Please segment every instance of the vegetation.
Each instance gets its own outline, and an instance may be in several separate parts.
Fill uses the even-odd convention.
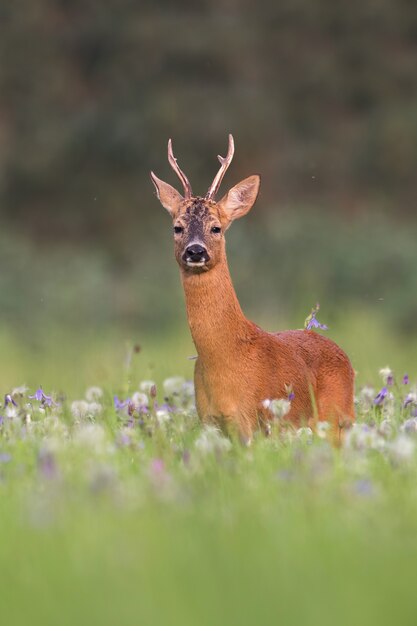
[[[137,625],[283,624],[332,626],[414,624],[417,505],[417,299],[416,197],[417,115],[416,101],[417,4],[408,0],[337,3],[284,0],[280,2],[174,1],[22,0],[1,5],[0,126],[0,387],[0,623],[12,626]],[[259,171],[264,180],[256,209],[228,233],[228,256],[234,283],[246,314],[267,329],[301,328],[308,311],[320,301],[320,319],[351,358],[357,374],[357,422],[338,451],[329,445],[325,423],[316,432],[294,431],[278,416],[271,437],[257,436],[249,449],[199,424],[193,403],[193,347],[186,326],[183,299],[172,252],[170,222],[155,200],[148,170],[166,178],[166,141],[171,135],[179,161],[199,194],[206,190],[231,130],[238,146],[232,170],[223,187]]]
[[[205,190],[216,166],[215,157],[226,143],[228,132],[233,132],[238,143],[233,175],[235,181],[253,172],[262,172],[265,203],[273,209],[277,199],[280,206],[302,201],[350,213],[371,205],[395,214],[412,215],[416,191],[417,127],[415,70],[417,57],[417,15],[414,1],[391,0],[333,3],[326,1],[291,0],[254,2],[219,0],[161,2],[117,0],[52,0],[24,0],[1,7],[3,64],[0,69],[0,115],[1,149],[0,207],[9,221],[33,236],[104,241],[119,248],[153,218],[152,187],[148,183],[148,171],[164,172],[166,138],[173,136],[180,159],[196,190]]]
[[[6,624],[109,624],[194,624],[267,623],[344,624],[412,624],[415,616],[414,563],[416,555],[417,400],[415,376],[408,379],[384,369],[377,387],[358,387],[358,422],[345,438],[343,448],[337,451],[328,444],[325,422],[314,435],[306,428],[294,431],[278,417],[271,437],[257,436],[251,448],[243,448],[211,428],[202,429],[195,415],[192,385],[181,377],[171,377],[156,387],[152,381],[139,381],[142,355],[133,350],[128,353],[118,386],[90,387],[82,397],[20,387],[6,390],[0,428],[0,559],[3,578],[0,614]]]

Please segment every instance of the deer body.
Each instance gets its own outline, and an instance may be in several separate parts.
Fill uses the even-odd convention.
[[[220,157],[222,166],[206,198],[194,197],[187,179],[178,167],[169,146],[170,163],[183,181],[185,197],[152,174],[159,199],[170,212],[174,220],[176,258],[180,266],[189,325],[198,356],[195,367],[195,383],[197,412],[204,422],[214,421],[227,431],[234,430],[247,442],[256,428],[264,428],[272,416],[264,400],[286,398],[290,388],[294,395],[287,418],[296,426],[306,423],[313,425],[317,419],[332,421],[336,439],[342,427],[354,420],[353,397],[354,373],[348,357],[334,342],[312,331],[304,330],[286,331],[273,334],[264,331],[244,316],[235,293],[228,268],[223,233],[234,219],[248,212],[256,199],[259,187],[259,177],[253,175],[232,188],[220,202],[214,202],[213,198],[226,168],[225,164],[233,147],[233,140],[229,138],[229,153],[225,160]]]

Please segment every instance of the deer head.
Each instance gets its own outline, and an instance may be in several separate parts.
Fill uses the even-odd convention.
[[[230,133],[227,157],[218,156],[221,166],[204,198],[193,195],[191,186],[186,176],[179,167],[173,154],[171,139],[168,143],[168,159],[171,166],[181,181],[184,189],[183,196],[177,190],[151,172],[151,178],[155,187],[157,196],[164,208],[168,210],[173,220],[176,261],[184,271],[197,273],[211,270],[224,256],[224,233],[234,220],[245,215],[254,205],[259,191],[260,179],[259,175],[253,175],[243,180],[228,191],[220,201],[214,200],[225,173],[231,163],[234,152],[234,142]]]

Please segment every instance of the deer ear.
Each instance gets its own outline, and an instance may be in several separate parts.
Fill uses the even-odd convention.
[[[239,183],[229,190],[227,194],[220,200],[219,204],[225,213],[230,222],[247,214],[254,204],[258,195],[260,184],[260,175],[252,175]]]
[[[173,215],[178,211],[180,205],[184,199],[181,195],[177,190],[167,183],[158,178],[152,171],[151,174],[151,179],[155,187],[156,193],[158,198],[165,209],[167,209],[170,214]]]

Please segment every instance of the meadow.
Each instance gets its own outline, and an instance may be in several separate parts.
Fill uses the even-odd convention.
[[[415,217],[417,141],[417,3],[367,0],[357,3],[298,0],[251,2],[173,0],[154,2],[20,0],[1,4],[0,131],[0,626],[191,626],[275,624],[286,626],[410,626],[416,622],[417,518],[417,221]],[[195,351],[186,324],[183,295],[172,251],[172,223],[156,199],[148,171],[176,184],[166,158],[168,137],[197,194],[204,194],[231,131],[238,149],[222,192],[250,174],[262,173],[262,188],[256,207],[227,232],[227,246],[231,275],[244,313],[268,331],[300,327],[317,301],[329,336],[346,350],[356,371],[356,421],[339,450],[330,446],[326,422],[313,433],[307,429],[292,430],[278,408],[270,437],[257,436],[248,449],[199,423],[194,406],[192,378]]]
[[[248,624],[260,623],[309,624],[411,624],[415,622],[415,577],[417,550],[417,372],[412,367],[415,343],[391,339],[374,317],[359,313],[345,317],[344,324],[329,331],[351,354],[357,372],[357,422],[338,451],[328,443],[326,423],[314,434],[306,428],[295,432],[278,415],[271,437],[257,436],[249,449],[222,436],[217,430],[202,428],[195,413],[192,382],[193,348],[185,328],[169,335],[147,335],[140,347],[118,336],[90,334],[63,334],[62,329],[37,337],[38,350],[19,344],[18,337],[2,336],[2,392],[4,396],[0,429],[0,502],[1,624],[35,624]],[[393,372],[381,369],[389,357]]]

